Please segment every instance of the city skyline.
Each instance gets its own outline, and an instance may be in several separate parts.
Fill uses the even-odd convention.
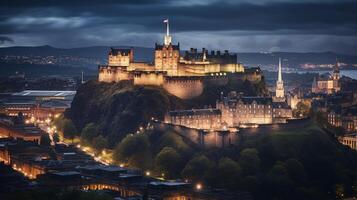
[[[301,1],[283,0],[265,1],[261,0],[249,1],[220,1],[216,0],[204,1],[197,0],[188,2],[178,0],[168,1],[112,1],[98,1],[67,1],[55,2],[39,1],[28,3],[20,3],[16,1],[4,1],[0,4],[1,16],[0,47],[15,46],[29,46],[50,45],[63,48],[100,45],[125,45],[150,47],[153,42],[161,40],[165,30],[163,20],[169,18],[174,42],[181,42],[183,50],[192,47],[205,47],[209,49],[227,49],[237,52],[293,51],[301,52],[332,51],[339,53],[352,54],[356,50],[357,37],[355,36],[357,31],[354,20],[357,16],[357,3],[349,0],[337,1],[333,0],[327,1],[313,0]]]

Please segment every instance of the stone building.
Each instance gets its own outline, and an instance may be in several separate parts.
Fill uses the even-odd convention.
[[[221,110],[217,109],[193,109],[191,110],[182,110],[172,111],[167,114],[165,118],[165,123],[167,123],[184,126],[190,128],[200,129],[211,130],[217,130],[221,129],[222,124],[221,121],[222,113],[221,115]]]
[[[327,114],[327,119],[328,123],[335,127],[341,127],[348,133],[352,133],[357,131],[357,106],[350,106],[352,107],[342,108],[341,107],[331,108]]]
[[[292,111],[290,107],[286,102],[274,102],[271,97],[245,97],[236,93],[237,92],[230,92],[227,97],[221,97],[221,99],[217,101],[216,108],[221,110],[222,114],[222,122],[225,122],[230,127],[244,126],[248,124],[263,124],[282,123],[286,123],[287,119],[292,119]]]
[[[249,126],[263,124],[286,123],[288,119],[292,119],[292,111],[290,106],[288,106],[286,102],[274,102],[272,97],[246,97],[239,95],[235,92],[230,92],[227,97],[222,97],[218,101],[217,99],[216,108],[205,109],[177,110],[168,112],[165,117],[165,123],[183,126],[190,128],[209,130],[227,130],[234,127],[241,127],[243,128]]]
[[[311,89],[312,93],[322,93],[329,94],[333,93],[338,92],[341,90],[340,83],[339,84],[340,75],[339,66],[337,62],[336,65],[334,67],[332,74],[326,73],[314,78],[314,80],[312,84],[312,88]]]

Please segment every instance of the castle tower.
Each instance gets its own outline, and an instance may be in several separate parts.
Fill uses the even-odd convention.
[[[340,76],[339,63],[336,58],[336,64],[334,65],[333,72],[333,79],[335,80],[339,80]]]
[[[334,67],[332,76],[333,86],[333,91],[336,92],[340,91],[341,87],[340,89],[340,84],[339,82],[340,76],[339,63],[336,58],[336,63]]]
[[[172,38],[169,32],[169,20],[167,19],[163,21],[166,25],[166,33],[164,39],[164,43],[163,45],[157,44],[155,44],[155,61],[154,59],[155,66],[155,70],[162,71],[166,71],[169,76],[174,76],[178,74],[178,69],[180,54],[180,49],[179,44],[175,45],[172,44]]]
[[[282,58],[279,58],[278,76],[278,79],[276,83],[275,100],[278,101],[285,101],[284,89],[282,77],[281,59]]]

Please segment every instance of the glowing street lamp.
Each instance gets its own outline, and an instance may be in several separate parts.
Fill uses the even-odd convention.
[[[197,183],[195,187],[197,191],[198,190],[202,190],[202,185],[203,184]]]

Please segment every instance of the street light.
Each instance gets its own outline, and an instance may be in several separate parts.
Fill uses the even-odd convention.
[[[197,183],[195,187],[196,187],[196,190],[201,190],[202,189],[202,185],[199,183]]]

